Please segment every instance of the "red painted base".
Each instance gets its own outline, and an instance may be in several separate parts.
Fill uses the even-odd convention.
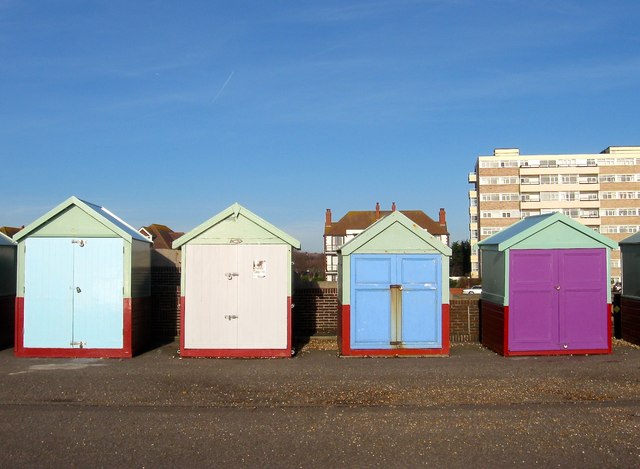
[[[123,301],[123,347],[117,349],[95,348],[50,348],[24,347],[24,297],[16,297],[15,304],[16,315],[15,320],[16,325],[15,332],[15,344],[14,353],[16,357],[49,358],[131,358],[133,354],[132,341],[133,343],[132,324],[140,322],[140,317],[147,314],[149,298],[141,298],[131,299],[126,297]],[[143,330],[141,334],[146,334]]]
[[[180,300],[180,353],[181,357],[190,358],[290,358],[292,354],[292,304],[291,297],[287,297],[287,347],[283,349],[197,349],[185,347],[185,329],[186,299],[183,295]]]
[[[481,300],[482,332],[482,344],[486,347],[505,357],[518,356],[545,356],[611,354],[612,350],[611,332],[611,321],[607,319],[608,330],[607,332],[608,342],[607,348],[597,349],[544,350],[526,351],[513,351],[509,350],[509,306],[503,306],[492,303],[485,300]],[[611,305],[609,304],[607,310],[607,318],[611,318]]]
[[[445,356],[449,355],[450,347],[449,319],[450,313],[450,308],[449,304],[442,304],[442,347],[434,349],[432,348],[408,348],[386,349],[352,349],[350,343],[350,305],[339,305],[338,318],[338,337],[339,353],[341,356],[362,357],[375,356],[379,357],[422,356]]]

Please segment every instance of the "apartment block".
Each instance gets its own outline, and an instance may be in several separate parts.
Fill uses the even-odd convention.
[[[350,211],[337,221],[333,221],[331,209],[327,209],[325,215],[324,244],[325,266],[325,279],[329,281],[337,281],[338,272],[338,257],[337,252],[340,247],[380,219],[396,210],[396,205],[394,201],[390,210],[382,210],[377,202],[374,211]],[[444,208],[440,208],[438,220],[434,220],[420,210],[399,210],[406,216],[423,229],[446,245],[449,245],[449,233],[447,229],[446,213]]]
[[[640,146],[614,146],[595,154],[521,155],[518,148],[495,149],[492,156],[478,156],[474,172],[468,174],[468,182],[474,186],[469,192],[469,222],[471,253],[471,277],[480,277],[477,242],[528,216],[553,212],[560,212],[613,239],[619,241],[640,230]],[[611,256],[612,280],[620,281],[620,250],[613,250]]]

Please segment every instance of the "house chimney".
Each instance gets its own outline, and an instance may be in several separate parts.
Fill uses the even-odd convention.
[[[376,204],[376,219],[377,221],[380,217],[380,205],[378,201]]]
[[[332,216],[331,209],[326,209],[325,220],[325,225],[331,225],[332,223],[332,219],[331,221]]]
[[[446,224],[446,213],[444,208],[440,208],[439,215],[439,223],[440,225],[445,226]]]
[[[391,210],[392,212],[396,211],[396,203],[394,202],[392,202]]]

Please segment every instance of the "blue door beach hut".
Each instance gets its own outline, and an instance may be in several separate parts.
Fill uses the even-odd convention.
[[[149,336],[150,242],[129,225],[103,207],[71,197],[17,233],[15,239],[18,244],[17,310],[15,354],[21,357],[130,357],[145,346]]]
[[[500,232],[480,242],[482,280],[481,313],[482,344],[503,356],[518,355],[594,354],[611,352],[611,293],[609,287],[610,270],[609,266],[610,250],[618,245],[610,239],[560,213],[550,213],[525,218]]]
[[[292,284],[292,248],[299,249],[301,243],[240,205],[236,203],[174,241],[173,248],[180,248],[182,261],[181,290],[180,350],[183,357],[290,357],[292,348],[291,308]]]
[[[342,247],[338,252],[338,288],[339,310],[338,342],[341,356],[352,356],[447,355],[449,351],[449,260],[452,250],[398,211],[395,211],[376,222]]]
[[[12,346],[14,341],[14,327],[16,288],[16,243],[10,238],[2,233],[0,233],[0,350]]]
[[[622,282],[623,288],[621,298],[621,327],[622,339],[640,346],[640,233],[637,233],[624,239],[619,242],[622,260]]]

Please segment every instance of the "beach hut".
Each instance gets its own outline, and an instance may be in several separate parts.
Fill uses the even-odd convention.
[[[0,349],[4,349],[13,345],[15,327],[14,323],[15,311],[16,283],[16,243],[10,238],[2,233],[0,233]]]
[[[174,249],[180,248],[182,268],[181,277],[180,349],[182,357],[290,357],[292,352],[291,305],[292,289],[292,248],[301,249],[298,241],[245,208],[236,203],[172,242]]]
[[[23,357],[130,357],[147,345],[149,330],[149,293],[150,242],[129,225],[105,208],[74,197],[70,197],[16,234],[18,260],[15,355]]]
[[[621,309],[620,313],[622,338],[627,341],[635,344],[640,345],[640,232],[626,238],[619,242],[621,251],[622,265],[622,284],[623,286],[620,305]]]
[[[373,224],[338,250],[338,284],[339,314],[338,339],[340,354],[346,356],[448,355],[449,349],[449,260],[452,250],[397,210]]]
[[[609,266],[610,250],[618,245],[610,239],[560,213],[550,213],[525,218],[500,232],[479,242],[482,274],[481,319],[482,344],[503,355],[595,354],[611,352],[611,294],[609,286],[610,270]]]

